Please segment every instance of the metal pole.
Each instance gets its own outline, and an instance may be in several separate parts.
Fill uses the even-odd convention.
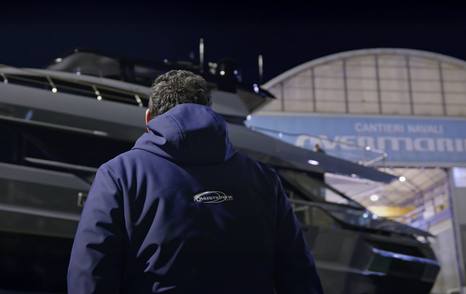
[[[465,288],[466,288],[464,261],[463,247],[460,228],[461,224],[458,218],[458,210],[456,205],[458,205],[457,196],[454,190],[456,189],[455,184],[453,172],[453,168],[448,169],[448,183],[449,181],[448,189],[449,187],[448,194],[451,217],[455,251],[456,255],[457,263],[457,270],[459,278],[459,293],[466,294]]]
[[[317,104],[316,91],[315,84],[316,86],[315,79],[315,72],[313,67],[312,66],[310,70],[311,80],[311,87],[312,95],[313,111],[316,112],[317,112]]]
[[[344,92],[345,108],[345,112],[348,113],[349,113],[349,98],[348,87],[347,74],[346,59],[343,59],[342,63],[343,81]]]
[[[408,88],[409,94],[410,112],[410,114],[414,114],[414,102],[412,86],[412,77],[411,73],[410,56],[408,55],[405,56],[405,61],[407,73]]]
[[[377,97],[379,114],[382,114],[383,111],[382,106],[381,89],[380,74],[379,59],[377,54],[375,55],[374,55],[376,79],[376,83]]]
[[[202,38],[200,38],[199,47],[199,59],[200,65],[199,63],[200,68],[200,72],[203,73],[204,69],[204,39]]]
[[[263,58],[262,54],[259,54],[258,57],[258,67],[259,79],[259,83],[262,84],[263,80]]]
[[[443,115],[446,116],[447,116],[446,98],[444,82],[443,71],[442,62],[440,61],[438,61],[438,67],[440,82],[440,88],[441,92],[442,104]]]

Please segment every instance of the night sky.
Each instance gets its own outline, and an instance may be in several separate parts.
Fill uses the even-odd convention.
[[[128,1],[119,3],[97,1],[93,2],[61,1],[53,4],[39,1],[32,3],[22,3],[11,1],[7,4],[2,3],[0,22],[0,63],[23,67],[43,67],[52,60],[75,48],[95,49],[116,55],[151,60],[189,60],[191,52],[195,53],[197,59],[198,41],[202,36],[205,40],[207,60],[214,61],[226,57],[236,60],[243,72],[245,81],[257,81],[257,54],[262,53],[264,57],[265,81],[301,63],[330,54],[353,49],[381,47],[411,48],[432,51],[466,59],[466,8],[457,4],[394,3],[376,1],[369,3],[348,1],[344,6],[337,2],[308,1],[306,5],[284,0],[275,4],[271,2],[224,2],[198,4],[175,1],[151,2]]]

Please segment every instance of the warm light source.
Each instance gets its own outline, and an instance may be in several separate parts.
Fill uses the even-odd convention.
[[[380,197],[378,196],[380,195],[374,194],[370,196],[370,200],[373,202],[377,202],[379,199]]]
[[[372,213],[377,215],[380,217],[397,218],[403,216],[417,208],[414,206],[403,206],[405,207],[397,206],[369,206],[368,208]]]
[[[400,176],[399,179],[400,182],[405,182],[406,181],[406,177],[402,176]]]

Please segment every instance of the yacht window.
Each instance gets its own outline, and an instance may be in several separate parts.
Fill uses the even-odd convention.
[[[298,219],[302,225],[307,226],[328,227],[334,228],[339,226],[333,217],[332,217],[326,212],[321,208],[307,204],[292,202],[293,209]]]
[[[23,158],[29,158],[30,162],[41,160],[44,162],[53,162],[84,167],[96,168],[107,161],[121,153],[131,149],[133,142],[119,140],[80,133],[35,126],[24,126],[21,131],[23,148]]]
[[[5,73],[5,77],[7,78],[9,84],[15,84],[20,85],[37,88],[46,89],[50,90],[50,85],[48,81],[45,77],[41,77],[25,75],[16,75],[10,74],[6,75]]]
[[[283,169],[279,171],[279,172],[286,182],[287,182],[307,198],[315,201],[322,202],[327,202],[347,205],[360,208],[360,205],[350,199],[346,196],[322,182],[322,181],[312,178],[311,176],[304,172]]]
[[[135,98],[134,94],[129,94],[121,92],[111,90],[103,88],[99,88],[99,91],[103,98],[103,100],[125,103],[127,104],[138,105],[138,103]]]
[[[58,79],[53,79],[53,81],[57,88],[59,93],[63,92],[69,94],[71,94],[81,96],[85,96],[93,98],[95,98],[95,95],[92,86],[85,84],[67,81],[62,80]]]

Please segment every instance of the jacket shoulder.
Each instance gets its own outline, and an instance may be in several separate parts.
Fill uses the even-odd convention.
[[[147,158],[150,158],[154,160],[164,160],[163,158],[147,151],[139,149],[131,149],[118,155],[113,158],[102,164],[102,166],[107,166],[111,168],[116,167],[122,164],[135,163],[142,160],[143,161],[147,160]]]
[[[248,156],[243,153],[237,153],[236,156],[238,156],[247,164],[249,168],[253,169],[255,173],[259,175],[267,182],[273,187],[278,184],[278,180],[279,178],[277,170],[271,166],[264,163],[256,160]]]
[[[167,161],[164,158],[151,153],[144,150],[138,149],[132,149],[120,154],[104,163],[98,169],[106,168],[110,170],[116,176],[126,175],[131,174],[131,171],[135,171],[148,164],[158,164]]]

